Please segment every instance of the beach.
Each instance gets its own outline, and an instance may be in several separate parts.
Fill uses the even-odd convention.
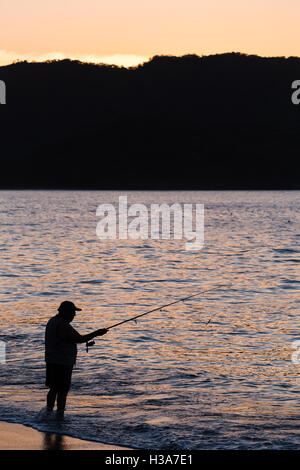
[[[129,450],[129,448],[85,440],[75,438],[61,434],[50,432],[41,432],[21,424],[4,422],[0,422],[0,450]]]

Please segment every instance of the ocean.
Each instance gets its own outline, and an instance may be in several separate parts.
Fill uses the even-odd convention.
[[[299,191],[61,191],[0,191],[1,232],[0,339],[6,347],[6,358],[0,364],[0,419],[25,424],[41,430],[54,431],[86,439],[143,449],[193,450],[198,449],[298,449],[300,445],[300,377],[299,330],[300,195]],[[205,289],[214,289],[197,297],[150,314],[112,329],[87,352],[84,345],[78,345],[78,358],[63,424],[39,419],[46,399],[44,351],[44,330],[48,319],[55,314],[61,301],[70,300],[81,308],[72,325],[82,334],[105,327]],[[197,250],[186,250],[183,239],[99,239],[95,231],[99,220],[96,211],[100,204],[117,204],[120,195],[127,195],[129,204],[204,204],[204,246]]]

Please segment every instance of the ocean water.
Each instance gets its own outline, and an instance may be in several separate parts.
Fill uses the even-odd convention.
[[[300,218],[299,191],[132,192],[70,191],[0,191],[1,230],[0,339],[6,343],[6,364],[0,364],[0,419],[29,425],[41,430],[56,431],[87,439],[147,449],[300,449],[300,365],[292,363],[293,341],[300,340],[299,305],[300,275]],[[210,289],[220,284],[224,286],[188,301],[179,303],[113,329],[86,353],[84,345],[80,345],[64,423],[39,421],[39,412],[45,405],[44,328],[62,300],[71,300],[83,308],[72,323],[81,334],[104,327],[201,290]],[[128,195],[128,203],[202,203],[205,208],[205,244],[200,251],[186,251],[183,239],[98,240],[96,208],[100,203],[117,203],[119,195]]]

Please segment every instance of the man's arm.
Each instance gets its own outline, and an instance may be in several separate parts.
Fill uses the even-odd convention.
[[[93,332],[89,334],[83,335],[79,334],[70,324],[63,322],[60,326],[58,332],[59,337],[64,341],[72,343],[85,343],[98,336],[101,336],[107,333],[109,331],[106,329],[100,329]]]

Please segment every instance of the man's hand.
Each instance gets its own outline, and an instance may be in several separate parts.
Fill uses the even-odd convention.
[[[108,329],[101,329],[97,330],[97,336],[102,336],[108,332]]]

